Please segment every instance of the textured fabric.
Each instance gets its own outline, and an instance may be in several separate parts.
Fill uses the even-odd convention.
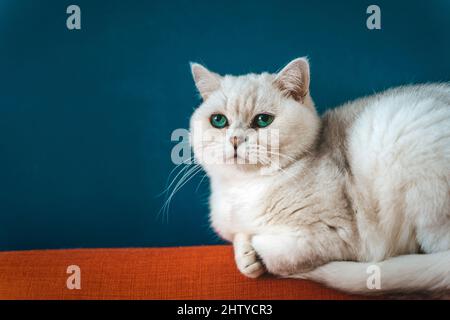
[[[134,249],[86,249],[64,250],[47,250],[0,252],[0,299],[7,299],[353,299],[358,297],[343,294],[309,281],[278,279],[268,276],[258,279],[247,279],[238,272],[234,264],[232,249],[230,246],[203,246],[193,247]],[[81,270],[81,290],[69,290],[66,285],[67,278],[71,275],[66,272],[69,265],[78,265]]]

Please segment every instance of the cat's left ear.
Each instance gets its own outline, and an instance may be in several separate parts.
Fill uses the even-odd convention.
[[[221,84],[221,76],[218,74],[210,71],[205,67],[197,63],[191,63],[190,64],[193,77],[197,88],[203,100],[206,100],[210,94],[219,89]]]
[[[306,57],[302,57],[293,60],[288,64],[276,75],[275,82],[276,86],[287,96],[292,98],[300,102],[302,102],[309,92],[310,76],[309,63]]]

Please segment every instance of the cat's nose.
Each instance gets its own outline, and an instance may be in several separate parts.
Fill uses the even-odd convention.
[[[237,136],[232,136],[231,138],[230,136],[230,141],[234,148],[234,149],[238,149],[237,148],[239,145],[243,140],[243,139]]]

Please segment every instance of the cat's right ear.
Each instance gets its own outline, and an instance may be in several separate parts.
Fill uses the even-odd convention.
[[[193,77],[197,88],[203,100],[206,100],[209,96],[212,93],[220,88],[221,76],[218,74],[210,71],[206,68],[200,64],[191,62],[190,64]]]

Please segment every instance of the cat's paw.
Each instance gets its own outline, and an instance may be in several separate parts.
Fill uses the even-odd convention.
[[[233,244],[234,248],[235,260],[238,268],[241,273],[246,276],[252,278],[256,278],[260,276],[266,272],[265,268],[251,244],[250,237],[243,235],[236,235]]]

